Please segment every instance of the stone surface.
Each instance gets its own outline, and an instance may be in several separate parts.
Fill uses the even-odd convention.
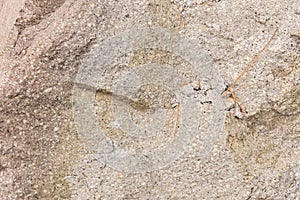
[[[220,95],[224,87],[221,79],[215,68],[211,58],[202,47],[179,35],[174,35],[166,29],[150,28],[133,29],[115,37],[107,39],[94,47],[82,63],[75,79],[73,95],[74,117],[78,132],[88,151],[103,162],[118,170],[130,173],[141,173],[161,169],[180,157],[186,150],[196,136],[201,132],[205,138],[203,148],[197,153],[203,158],[210,153],[212,145],[219,139],[220,132],[222,132],[225,115],[224,104]],[[154,51],[159,51],[164,54],[168,54],[173,59],[165,60],[160,60],[131,67],[132,60],[119,61],[119,57],[126,56],[135,57],[130,54],[149,53]],[[192,82],[196,80],[208,81],[203,87],[211,88],[208,91],[193,91]],[[95,108],[95,97],[97,93],[98,99],[97,105],[100,109]],[[209,106],[203,106],[204,98]],[[209,119],[214,119],[214,123],[209,123]],[[119,140],[114,136],[119,135]],[[138,143],[137,147],[133,144]],[[175,107],[172,102],[176,103]]]
[[[131,1],[91,0],[0,0],[0,142],[0,195],[2,199],[190,199],[298,199],[300,195],[300,119],[300,59],[300,3],[296,0],[281,1],[269,0],[259,2],[242,0],[233,1],[197,0],[135,0]],[[129,121],[120,122],[129,115],[134,123],[148,130],[157,130],[169,118],[171,126],[176,127],[176,116],[188,111],[180,109],[181,98],[177,99],[176,92],[187,94],[198,103],[200,110],[193,110],[199,119],[199,127],[183,127],[181,134],[197,131],[194,138],[186,147],[183,154],[157,169],[141,173],[129,173],[121,169],[116,169],[104,160],[88,145],[100,145],[91,138],[88,144],[78,130],[79,113],[74,112],[74,88],[78,82],[78,74],[87,67],[95,66],[98,55],[93,59],[89,59],[91,55],[100,45],[129,31],[143,28],[164,30],[171,35],[167,44],[175,46],[182,36],[202,48],[201,52],[195,51],[193,46],[183,46],[188,54],[160,49],[145,48],[153,39],[145,37],[133,43],[133,52],[115,58],[112,46],[99,50],[100,54],[107,52],[107,61],[121,68],[107,68],[99,83],[95,82],[99,78],[87,79],[94,91],[94,113],[98,120],[95,126],[104,130],[110,125],[114,130],[105,135],[119,147],[143,151],[158,146],[159,142],[171,140],[170,133],[150,141],[137,137],[139,132],[125,126]],[[240,102],[248,113],[234,112],[232,101],[221,95],[227,85],[231,84],[251,59],[264,45],[276,29],[278,30],[271,43],[253,67],[247,72],[233,89]],[[162,87],[148,82],[135,90],[128,90],[125,86],[135,86],[136,82],[128,81],[141,75],[142,79],[148,75],[156,82],[160,80],[142,67],[155,65],[160,73],[170,75],[170,81],[176,84],[182,80],[187,80],[179,91],[165,86],[170,82],[164,81]],[[226,118],[221,127],[212,115],[204,115],[204,111],[211,112],[212,106],[218,99],[226,102],[221,109]],[[184,56],[192,56],[201,61],[204,55],[208,55],[212,66],[199,75],[194,69],[198,67]],[[153,122],[157,127],[147,129],[146,121],[161,119]],[[211,87],[212,79],[218,80],[218,84]],[[147,138],[155,136],[150,132],[143,136]],[[123,78],[114,79],[119,72]],[[168,133],[177,130],[167,127]],[[118,126],[128,131],[117,131]],[[123,116],[118,120],[114,120],[116,115]],[[166,109],[166,119],[161,115]],[[87,120],[89,116],[83,116],[81,120]],[[171,65],[176,70],[168,70]]]

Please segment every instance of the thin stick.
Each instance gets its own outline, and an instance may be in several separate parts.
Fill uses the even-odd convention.
[[[259,58],[261,55],[269,45],[274,37],[278,29],[276,29],[273,34],[267,42],[263,47],[252,59],[243,70],[238,76],[235,80],[226,90],[227,91],[231,91],[231,90],[237,83],[241,78],[254,64]]]

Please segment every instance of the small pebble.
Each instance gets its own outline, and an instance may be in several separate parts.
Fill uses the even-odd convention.
[[[46,89],[45,88],[44,93],[48,93],[52,91],[52,88],[51,87]]]
[[[193,89],[197,91],[201,89],[201,85],[199,81],[193,81],[191,85],[192,85]]]

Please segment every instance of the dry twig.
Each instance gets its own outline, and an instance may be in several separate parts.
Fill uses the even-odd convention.
[[[254,64],[259,58],[262,54],[267,48],[273,39],[278,29],[276,29],[272,35],[263,47],[252,59],[242,71],[234,81],[233,83],[226,88],[222,94],[223,95],[225,94],[229,96],[229,98],[233,99],[234,105],[234,112],[236,112],[236,109],[237,105],[238,105],[241,111],[241,112],[246,113],[245,107],[243,105],[239,100],[234,93],[233,89],[237,84],[238,82],[245,74]]]

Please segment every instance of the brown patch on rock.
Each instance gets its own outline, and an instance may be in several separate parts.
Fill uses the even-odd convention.
[[[285,167],[287,159],[293,163],[299,160],[300,124],[300,92],[299,88],[294,88],[285,94],[282,99],[276,102],[270,102],[268,108],[262,109],[257,113],[244,119],[235,118],[232,114],[228,114],[225,125],[225,129],[227,133],[227,146],[232,152],[236,161],[241,164],[243,171],[248,175],[254,175],[256,170],[263,168],[278,169]]]
[[[169,29],[178,31],[183,29],[187,23],[186,19],[185,18],[182,14],[182,8],[177,4],[173,1],[167,0],[151,0],[148,5],[148,9],[152,18],[152,21],[153,25]]]

